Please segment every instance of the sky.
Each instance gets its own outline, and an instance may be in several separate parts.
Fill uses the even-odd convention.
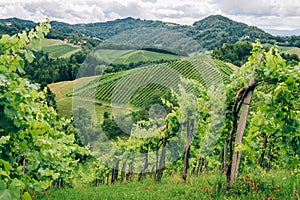
[[[80,23],[103,22],[128,17],[164,21],[190,25],[194,22],[214,14],[220,14],[230,18],[236,21],[243,22],[249,25],[257,26],[265,30],[270,29],[291,30],[300,29],[300,0],[9,0],[0,0],[0,18],[6,18],[15,17],[32,20],[36,22],[42,21],[48,16],[53,22],[54,20],[73,24]]]

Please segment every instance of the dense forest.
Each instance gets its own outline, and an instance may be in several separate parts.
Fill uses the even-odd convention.
[[[239,67],[246,63],[250,55],[251,55],[252,45],[250,42],[239,42],[234,44],[232,43],[224,43],[222,47],[218,47],[214,49],[211,55],[215,58],[227,62],[231,63]],[[288,64],[294,65],[298,64],[300,60],[297,54],[289,54],[281,53],[281,56],[286,60]],[[266,46],[263,47],[267,50],[269,49],[269,46],[264,45]]]

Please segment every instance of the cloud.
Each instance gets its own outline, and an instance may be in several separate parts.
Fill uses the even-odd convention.
[[[158,1],[156,0],[141,0],[144,2],[156,3]]]
[[[63,21],[69,23],[86,23],[113,20],[119,18],[132,17],[137,18],[157,20],[172,22],[183,24],[190,24],[209,15],[216,14],[221,14],[238,21],[264,28],[286,28],[291,29],[300,27],[299,20],[300,22],[300,1],[296,0],[251,0],[200,0],[142,0],[66,0],[62,1],[58,0],[30,0],[26,1],[22,0],[12,0],[8,2],[5,0],[0,0],[0,10],[1,8],[0,18],[16,17],[38,21],[44,20],[47,16],[52,20]]]
[[[250,0],[252,1],[246,0],[222,0],[224,1],[217,0],[213,0],[211,1],[212,5],[213,5],[217,7],[224,13],[232,15],[237,15],[254,16],[258,17],[263,16],[276,16],[285,17],[293,15],[297,16],[299,15],[300,7],[300,2],[297,0],[287,0],[283,1],[279,0]]]

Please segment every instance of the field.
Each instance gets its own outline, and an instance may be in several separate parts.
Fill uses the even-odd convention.
[[[57,58],[61,57],[64,58],[68,57],[77,52],[81,50],[81,48],[73,46],[74,45],[67,44],[62,41],[58,40],[50,39],[46,39],[42,40],[42,50],[50,54],[48,55],[53,58]]]
[[[165,87],[176,91],[181,77],[197,80],[202,84],[207,86],[228,81],[229,77],[233,70],[232,68],[228,66],[223,62],[211,59],[209,56],[202,55],[200,56],[191,58],[181,61],[157,65],[154,65],[116,73],[104,75],[82,87],[77,87],[72,95],[77,96],[91,98],[95,98],[100,101],[124,103],[126,101],[137,107],[143,106],[143,103],[148,101],[151,98],[157,98],[157,96],[162,96],[165,92]]]
[[[174,175],[171,177],[166,177],[160,182],[154,182],[152,179],[148,178],[142,182],[135,180],[133,182],[119,183],[108,185],[102,185],[98,187],[79,184],[74,188],[54,189],[49,191],[49,196],[42,199],[45,200],[57,200],[62,199],[69,200],[88,200],[92,199],[107,200],[113,199],[124,200],[130,199],[153,200],[158,199],[162,200],[173,199],[234,199],[273,199],[299,199],[299,179],[297,182],[289,172],[285,171],[273,171],[266,173],[253,175],[251,174],[243,174],[241,180],[231,189],[227,191],[226,190],[225,176],[220,173],[208,174],[203,174],[199,177],[195,176],[190,177],[185,184],[179,175]],[[248,182],[247,180],[249,176],[250,180]]]
[[[300,48],[297,47],[293,47],[285,51],[284,52],[284,53],[291,54],[295,54],[299,56],[300,58]]]
[[[296,47],[288,46],[279,46],[278,48],[280,52],[287,54],[295,54],[300,57],[300,48]],[[265,45],[268,47],[272,47],[274,45],[270,44]]]
[[[180,57],[175,55],[169,54],[161,53],[150,51],[142,50],[138,50],[136,51],[132,51],[127,53],[121,57],[117,59],[112,63],[115,64],[127,64],[141,62],[151,62],[163,60],[169,60],[167,61],[174,60],[178,60],[179,58]]]
[[[99,59],[104,60],[109,63],[115,64],[116,65],[120,64],[125,65],[129,65],[130,63],[151,62],[157,62],[162,60],[167,61],[172,61],[177,60],[180,58],[179,56],[165,53],[161,53],[152,51],[144,50],[116,50],[100,49],[95,52],[95,54]]]
[[[71,116],[73,101],[72,97],[68,96],[68,94],[72,93],[74,88],[75,84],[84,85],[98,78],[97,76],[92,76],[94,77],[87,77],[79,79],[72,81],[67,81],[55,83],[48,85],[51,90],[56,96],[57,108],[60,115],[60,116],[65,117],[69,117]],[[96,116],[93,116],[94,120],[96,117],[100,121],[102,121],[104,111],[109,111],[111,110],[109,106],[104,103],[99,103],[95,105],[96,107],[97,112]],[[88,99],[77,97],[75,102],[80,102],[81,100],[83,104],[90,99]],[[94,108],[89,108],[92,109]]]
[[[96,110],[94,117],[101,121],[102,121],[104,111],[111,111],[111,103],[131,103],[131,109],[143,106],[145,102],[149,102],[149,100],[162,96],[166,91],[166,89],[171,89],[176,90],[181,77],[189,78],[197,80],[207,86],[216,83],[221,83],[228,80],[233,69],[221,61],[214,60],[207,56],[202,55],[191,59],[165,64],[155,65],[124,71],[97,76],[84,78],[74,81],[61,82],[48,85],[56,96],[58,111],[61,116],[70,117],[72,109],[73,97],[76,101],[76,105],[86,105],[90,111],[92,110]]]

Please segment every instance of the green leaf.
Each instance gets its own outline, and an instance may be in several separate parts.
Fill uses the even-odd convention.
[[[10,179],[9,173],[5,171],[0,170],[0,176],[4,176]]]
[[[20,152],[23,152],[27,149],[28,145],[27,141],[25,140],[23,141],[19,144]]]
[[[15,109],[13,107],[9,106],[10,107],[6,106],[5,105],[4,112],[7,117],[7,118],[12,119],[17,115],[15,114],[17,114]]]
[[[6,143],[7,143],[7,142],[10,138],[10,136],[4,136],[0,137],[0,146]]]
[[[0,181],[0,191],[3,190],[7,189],[5,188],[7,187],[5,182]]]
[[[0,164],[2,164],[3,165],[5,170],[8,172],[9,172],[13,169],[9,163],[1,159],[0,160]]]
[[[16,186],[15,184],[11,184],[8,189],[8,190],[10,194],[12,199],[15,200],[19,200],[20,198],[20,187],[16,187]]]
[[[41,44],[41,40],[39,39],[34,39],[32,40],[31,41],[31,48],[33,51],[37,51],[36,52],[41,50],[42,48]]]
[[[19,188],[14,186],[15,185],[10,185],[8,189],[3,189],[3,183],[0,183],[1,187],[0,188],[0,199],[7,200],[19,200],[20,198],[20,190]]]
[[[25,186],[25,185],[21,180],[14,178],[12,181],[11,185],[10,186],[10,187],[21,188],[19,189],[24,190]]]
[[[22,59],[23,60],[19,60],[19,65],[17,69],[20,74],[25,74],[26,73],[23,68],[24,68],[25,64],[24,60]]]
[[[26,60],[30,63],[34,60],[35,57],[32,51],[28,50],[26,51],[25,52],[25,56]]]
[[[11,197],[13,196],[11,195],[9,190],[7,189],[3,190],[0,190],[0,199],[3,200],[1,199],[6,200],[15,200]]]
[[[26,192],[22,195],[21,199],[24,200],[32,200],[32,199],[29,193],[27,192]]]
[[[7,34],[3,34],[1,40],[0,38],[0,43],[5,44],[10,42],[10,36]]]

